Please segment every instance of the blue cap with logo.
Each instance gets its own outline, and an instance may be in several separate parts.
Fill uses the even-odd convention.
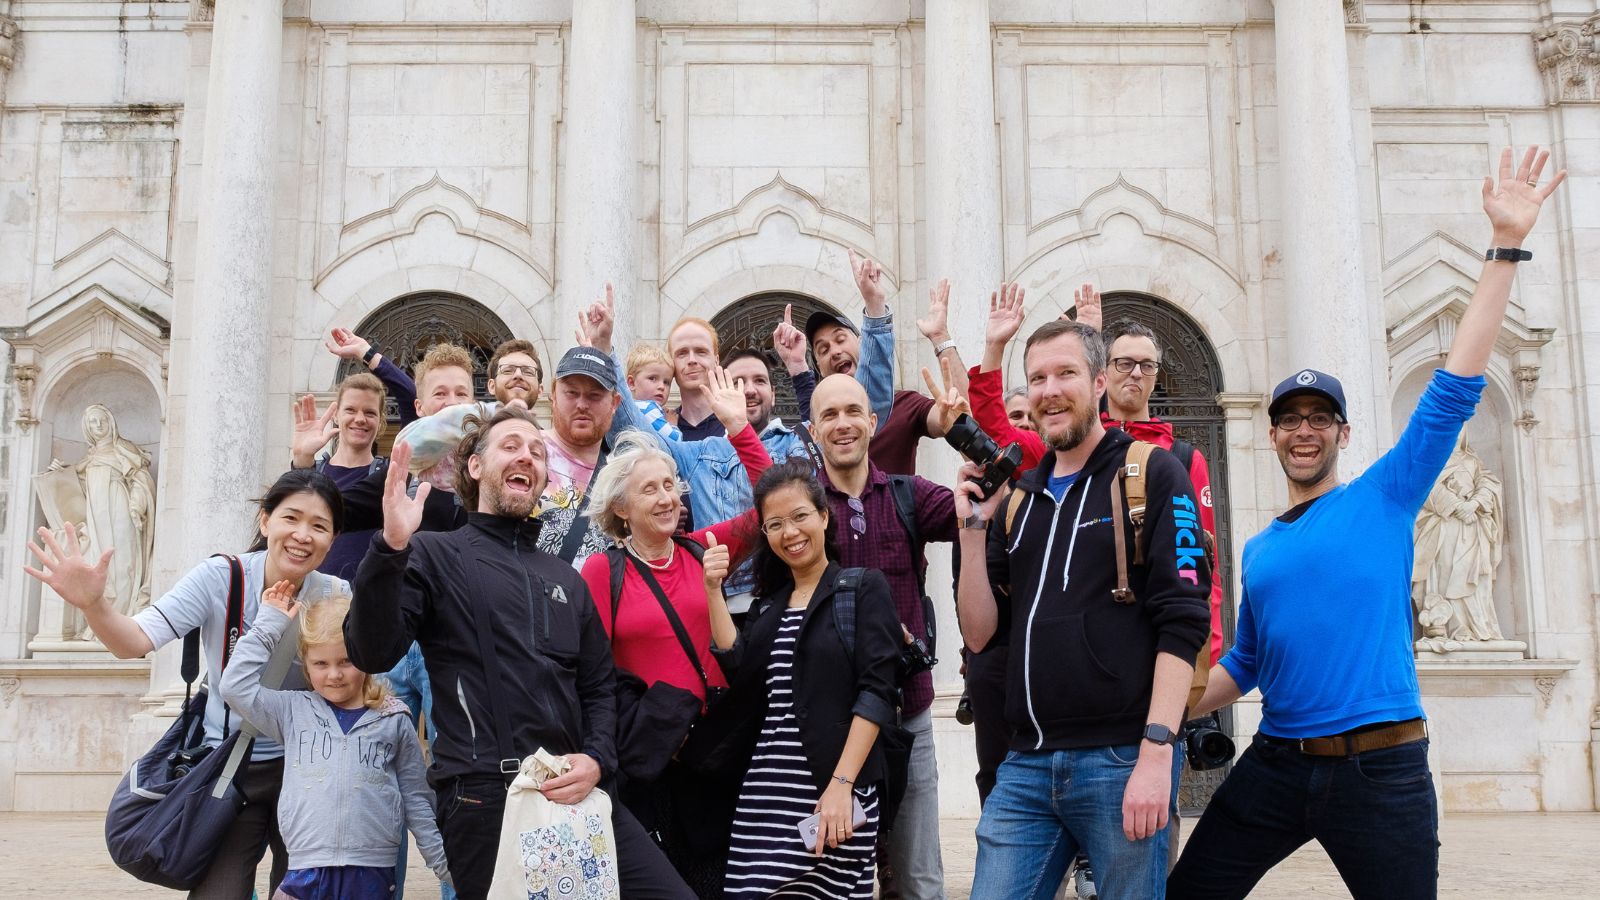
[[[586,347],[575,347],[568,350],[562,357],[555,370],[555,380],[577,375],[585,376],[595,381],[607,390],[616,391],[617,385],[614,367],[609,357],[592,348]]]
[[[1344,394],[1341,383],[1331,375],[1310,368],[1301,370],[1280,382],[1274,390],[1268,409],[1269,418],[1275,419],[1284,403],[1293,397],[1310,395],[1323,397],[1331,402],[1335,412],[1341,420],[1347,420]]]

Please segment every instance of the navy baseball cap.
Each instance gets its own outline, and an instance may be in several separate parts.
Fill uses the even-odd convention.
[[[614,367],[609,357],[592,348],[586,347],[575,347],[565,352],[555,369],[555,380],[578,375],[590,378],[608,390],[617,391],[617,384]]]
[[[1302,370],[1280,382],[1274,390],[1268,409],[1269,419],[1275,419],[1283,403],[1297,396],[1311,395],[1323,397],[1331,402],[1335,412],[1341,420],[1347,421],[1344,393],[1340,382],[1331,375],[1309,368]]]
[[[820,310],[811,314],[806,320],[804,330],[808,347],[813,343],[815,333],[823,327],[830,325],[836,325],[842,327],[859,336],[860,332],[856,325],[842,317],[826,311]]]

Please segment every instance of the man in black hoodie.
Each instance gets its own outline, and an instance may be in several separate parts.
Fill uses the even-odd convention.
[[[1200,547],[1198,511],[1188,474],[1169,452],[1156,448],[1147,463],[1142,565],[1134,565],[1133,525],[1125,519],[1127,571],[1133,602],[1118,602],[1113,497],[1132,439],[1099,423],[1098,401],[1105,388],[1105,348],[1095,328],[1058,319],[1039,328],[1027,341],[1024,357],[1032,416],[1051,452],[1018,482],[1019,501],[1005,504],[1003,491],[980,503],[971,480],[957,487],[956,514],[962,521],[958,611],[967,647],[981,651],[1000,629],[1007,629],[1011,649],[1006,679],[1007,719],[1014,730],[1012,753],[999,769],[978,828],[978,856],[972,898],[1050,898],[1079,848],[1093,860],[1102,900],[1164,897],[1168,849],[1165,829],[1182,761],[1175,744],[1197,653],[1207,636],[1209,579]],[[997,603],[995,587],[1010,598]],[[969,464],[962,478],[978,474]]]
[[[352,663],[364,671],[386,672],[418,640],[435,693],[436,735],[429,778],[437,793],[439,823],[455,888],[464,900],[486,897],[493,874],[507,787],[522,758],[541,748],[567,757],[571,771],[545,782],[540,791],[553,803],[578,803],[615,770],[615,689],[610,646],[584,582],[573,567],[536,547],[540,522],[529,517],[547,481],[544,436],[531,413],[515,405],[503,407],[480,428],[470,428],[457,453],[456,490],[462,507],[472,511],[465,526],[454,531],[417,533],[430,485],[420,485],[414,498],[405,493],[410,450],[402,444],[394,453],[383,493],[383,526],[358,570],[344,636]],[[612,804],[618,871],[622,895],[645,898],[694,897],[638,823],[620,804]]]

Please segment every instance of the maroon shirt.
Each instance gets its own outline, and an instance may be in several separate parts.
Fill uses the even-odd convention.
[[[869,450],[870,461],[885,472],[891,474],[916,474],[916,455],[919,441],[927,435],[927,415],[936,403],[932,398],[914,391],[902,390],[896,392],[890,416],[872,438]]]
[[[878,569],[887,578],[900,620],[914,634],[924,634],[924,617],[917,586],[918,572],[926,568],[925,558],[914,557],[908,536],[897,514],[887,474],[869,459],[868,483],[860,499],[864,510],[865,532],[857,532],[850,523],[854,513],[849,507],[849,497],[831,485],[825,471],[818,472],[828,500],[841,556],[841,566]],[[913,483],[917,527],[922,542],[954,542],[958,534],[951,489],[915,476]],[[904,687],[903,715],[914,715],[932,706],[933,692],[931,672],[918,673]]]

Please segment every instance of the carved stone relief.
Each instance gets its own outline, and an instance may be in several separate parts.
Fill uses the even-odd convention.
[[[1585,20],[1557,23],[1533,35],[1538,66],[1545,77],[1547,102],[1553,104],[1568,102],[1600,102],[1600,12]]]
[[[1413,601],[1423,633],[1417,649],[1440,650],[1470,649],[1464,645],[1505,642],[1494,604],[1494,580],[1502,559],[1505,531],[1504,490],[1500,481],[1469,446],[1464,431],[1453,453],[1421,510],[1415,528],[1415,561],[1412,586]]]

